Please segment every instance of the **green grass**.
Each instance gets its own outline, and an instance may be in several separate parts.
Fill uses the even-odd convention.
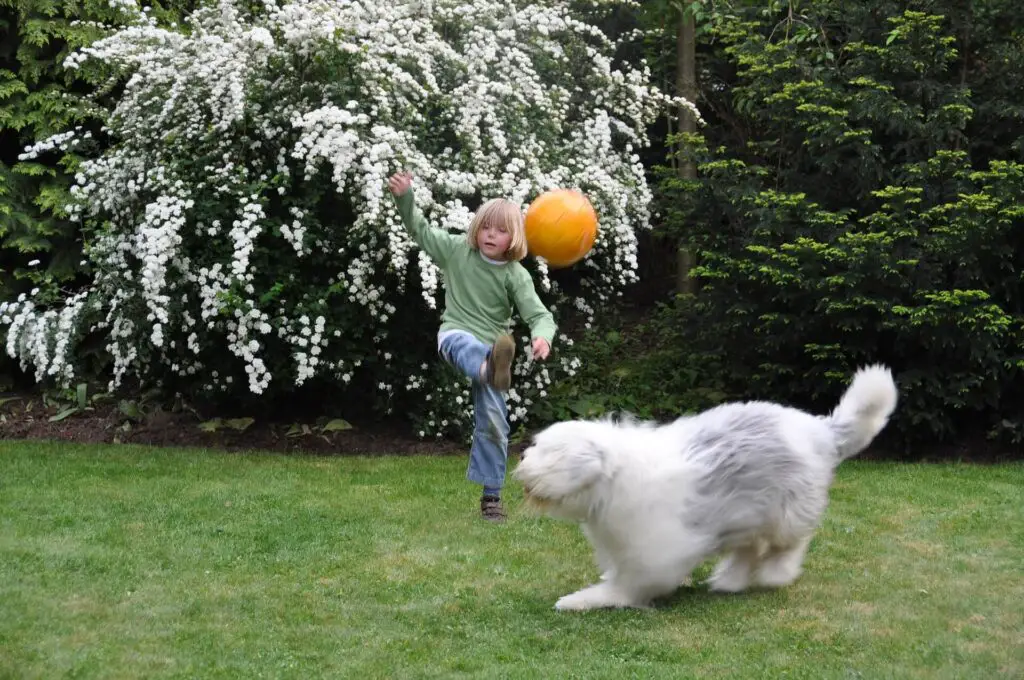
[[[1024,466],[979,467],[849,463],[841,467],[823,527],[812,544],[802,579],[786,590],[725,597],[709,594],[702,585],[681,591],[652,611],[554,612],[554,600],[596,578],[589,552],[576,527],[524,514],[518,487],[508,489],[510,520],[504,527],[485,524],[476,515],[476,488],[463,481],[465,462],[462,458],[334,458],[0,442],[0,677],[35,678],[479,677],[696,678],[965,678],[1022,677],[1024,667]]]

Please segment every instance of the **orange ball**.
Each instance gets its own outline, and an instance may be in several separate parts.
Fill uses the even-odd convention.
[[[532,255],[543,257],[551,268],[567,267],[579,261],[591,250],[597,234],[598,222],[596,213],[588,199],[581,192],[565,189],[547,191],[537,197],[528,208],[525,217],[525,233],[529,251]]]

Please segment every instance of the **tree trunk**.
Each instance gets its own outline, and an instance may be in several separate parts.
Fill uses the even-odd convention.
[[[696,103],[698,94],[697,89],[695,54],[696,41],[694,15],[690,12],[685,10],[680,13],[677,36],[677,55],[676,92],[691,102]],[[696,263],[694,254],[687,247],[680,247],[677,257],[676,289],[678,293],[696,293],[696,283],[690,276],[690,271]],[[680,106],[678,112],[678,129],[679,133],[696,132],[696,120],[687,108]],[[697,176],[695,163],[687,161],[676,166],[681,177],[692,180]]]

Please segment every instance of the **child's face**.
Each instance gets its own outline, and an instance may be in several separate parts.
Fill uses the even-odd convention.
[[[481,253],[488,258],[500,260],[504,259],[505,255],[509,248],[512,237],[510,233],[502,226],[492,224],[482,225],[477,234],[477,246]]]

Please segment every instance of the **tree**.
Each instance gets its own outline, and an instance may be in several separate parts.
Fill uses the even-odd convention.
[[[698,1],[679,7],[677,42],[676,94],[692,102],[698,101],[698,92],[696,66],[696,15],[701,9],[703,3]],[[678,250],[677,279],[677,292],[693,294],[696,289],[691,274],[695,261],[691,248],[685,245]],[[697,119],[687,107],[681,106],[678,109],[678,131],[683,134],[695,134],[697,130]],[[696,163],[692,160],[683,158],[678,167],[681,177],[686,180],[696,179],[697,173]]]

